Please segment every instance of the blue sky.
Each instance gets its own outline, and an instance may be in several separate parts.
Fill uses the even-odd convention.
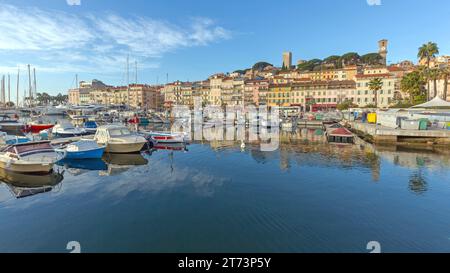
[[[126,56],[130,54],[131,72],[130,78],[134,80],[134,61],[138,60],[138,81],[146,83],[165,83],[167,72],[170,80],[201,80],[214,73],[246,68],[261,60],[280,65],[282,52],[288,50],[293,52],[294,63],[297,59],[323,58],[332,55],[355,51],[361,54],[377,51],[377,40],[385,38],[390,40],[388,62],[395,62],[406,59],[416,61],[417,47],[428,41],[437,42],[442,54],[450,54],[450,29],[448,19],[450,12],[450,0],[368,0],[381,5],[369,5],[367,0],[277,0],[235,0],[221,1],[179,0],[159,1],[137,0],[118,1],[104,0],[81,0],[81,5],[68,5],[67,0],[0,0],[0,74],[11,73],[13,87],[19,65],[23,76],[28,63],[37,68],[38,92],[66,92],[68,88],[73,87],[75,74],[82,80],[99,79],[111,85],[126,84]],[[21,78],[21,94],[26,86],[27,76]]]

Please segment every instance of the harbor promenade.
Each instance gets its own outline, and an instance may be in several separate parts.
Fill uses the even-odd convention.
[[[376,124],[364,123],[352,121],[349,121],[345,123],[350,126],[356,133],[360,135],[362,134],[369,135],[374,143],[381,144],[414,144],[437,145],[441,145],[450,149],[450,130],[441,129],[423,130],[396,129]]]

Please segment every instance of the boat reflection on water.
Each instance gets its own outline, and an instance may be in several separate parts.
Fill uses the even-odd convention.
[[[65,168],[70,174],[75,175],[80,175],[89,171],[103,171],[108,170],[108,167],[106,163],[101,159],[65,159],[56,163],[56,164]]]
[[[152,148],[152,149],[156,150],[160,150],[177,151],[188,151],[187,146],[185,143],[156,143]]]
[[[60,186],[63,179],[63,175],[59,173],[55,172],[50,173],[45,175],[35,175],[20,173],[13,172],[2,169],[0,169],[0,178],[8,187],[13,195],[17,198],[22,198],[38,194],[52,191],[55,187]]]
[[[148,160],[141,155],[140,153],[136,154],[118,154],[106,153],[103,157],[103,161],[107,163],[107,169],[99,172],[100,175],[107,176],[111,176],[119,174],[124,172],[135,166],[142,166],[148,164]]]

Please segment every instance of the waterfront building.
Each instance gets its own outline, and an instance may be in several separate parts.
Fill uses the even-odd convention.
[[[277,84],[273,83],[269,85],[269,89],[267,95],[267,105],[270,106],[290,106],[291,104],[290,95],[291,97],[291,84],[285,83],[281,84]]]
[[[245,105],[267,105],[267,95],[269,88],[269,80],[265,79],[256,79],[254,80],[249,80],[245,81],[244,90],[244,101]]]
[[[234,82],[233,78],[229,77],[226,77],[222,79],[220,87],[220,103],[217,105],[232,105],[232,99],[234,91]]]
[[[193,83],[189,82],[181,82],[180,85],[180,100],[179,104],[184,105],[186,105],[192,107],[193,105]]]
[[[210,90],[208,98],[208,104],[213,105],[221,105],[222,86],[222,82],[225,77],[224,75],[215,75],[211,77],[210,78]]]
[[[293,78],[289,78],[282,75],[277,75],[272,78],[271,77],[272,83],[277,84],[287,84],[293,82],[294,80]]]
[[[90,95],[97,95],[97,97],[102,104],[109,105],[128,105],[134,108],[147,109],[159,109],[161,103],[161,97],[160,86],[154,86],[143,84],[130,84],[129,87],[125,86],[121,86],[110,88],[106,90],[101,94],[94,93]]]
[[[377,97],[377,106],[379,107],[386,108],[394,102],[396,87],[398,88],[400,79],[393,74],[385,67],[380,66],[378,67],[371,67],[364,69],[364,73],[356,75],[356,94],[352,96],[352,101],[359,106],[363,107],[364,106],[376,104],[375,97]],[[374,91],[369,89],[369,81],[378,78],[382,80],[382,89],[375,95]]]
[[[245,104],[244,103],[244,93],[245,79],[241,77],[236,77],[238,78],[233,78],[233,90],[230,103],[229,105],[236,106]]]
[[[314,111],[336,109],[337,104],[344,102],[346,100],[351,100],[351,97],[355,90],[356,85],[355,81],[348,80],[346,81],[300,81],[292,85],[291,106],[300,106],[304,111],[305,109]]]
[[[93,103],[92,101],[91,92],[97,91],[101,92],[109,88],[109,86],[98,80],[95,79],[91,81],[80,81],[78,85],[80,87],[71,89],[68,92],[68,99],[69,103],[75,105],[88,104]]]
[[[438,56],[430,59],[430,68],[434,68],[438,69],[450,66],[450,56],[446,55],[441,55],[443,56]],[[419,65],[423,66],[427,66],[427,62],[426,58],[424,58],[419,60]]]

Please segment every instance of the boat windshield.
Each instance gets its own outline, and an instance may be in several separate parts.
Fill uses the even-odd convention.
[[[132,134],[131,133],[127,128],[116,128],[118,129],[114,129],[110,130],[110,136],[113,137],[128,135]]]

